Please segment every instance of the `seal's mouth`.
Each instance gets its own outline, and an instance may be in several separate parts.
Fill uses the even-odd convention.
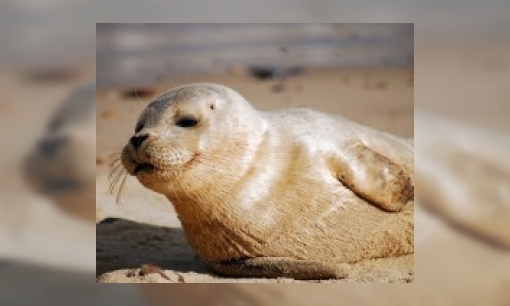
[[[136,164],[133,174],[136,175],[141,173],[145,173],[152,172],[156,169],[153,164],[147,163],[141,163],[137,165]]]

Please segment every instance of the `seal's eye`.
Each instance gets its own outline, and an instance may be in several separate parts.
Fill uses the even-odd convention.
[[[198,125],[198,120],[195,119],[190,117],[186,117],[179,119],[176,123],[177,126],[182,127],[191,127],[196,125],[197,123]]]

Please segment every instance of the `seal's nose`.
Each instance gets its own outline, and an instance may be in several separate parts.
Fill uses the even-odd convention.
[[[137,135],[130,138],[130,142],[132,146],[136,149],[139,149],[142,144],[149,136],[148,134],[144,134],[140,135]]]

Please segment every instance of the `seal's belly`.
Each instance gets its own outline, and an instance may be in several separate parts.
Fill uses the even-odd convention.
[[[413,252],[414,242],[414,221],[412,212],[390,213],[383,211],[362,199],[341,183],[321,160],[308,151],[303,151],[298,147],[283,157],[276,155],[276,160],[260,165],[249,175],[237,183],[238,192],[231,192],[228,197],[224,197],[225,215],[218,214],[219,207],[215,207],[201,218],[195,218],[195,222],[200,219],[200,224],[183,224],[190,244],[207,261],[219,261],[239,258],[265,256],[298,258],[328,262],[356,262],[364,259],[408,254]]]
[[[365,259],[409,254],[414,252],[414,205],[409,205],[408,209],[403,212],[395,213],[386,212],[360,198],[340,182],[330,173],[325,172],[323,168],[312,167],[305,169],[301,168],[300,176],[290,175],[292,179],[285,184],[286,188],[280,187],[277,197],[267,198],[266,202],[271,207],[278,207],[273,216],[274,224],[264,238],[264,243],[261,247],[263,253],[267,256],[277,256],[316,260],[328,262],[355,262]]]

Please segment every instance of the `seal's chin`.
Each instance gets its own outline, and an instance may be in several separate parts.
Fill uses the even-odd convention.
[[[151,173],[155,171],[156,169],[153,164],[147,163],[140,163],[135,166],[133,173],[135,176],[142,173]]]

